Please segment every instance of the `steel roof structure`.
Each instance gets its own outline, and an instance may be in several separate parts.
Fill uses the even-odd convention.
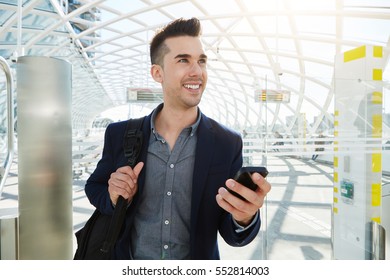
[[[303,118],[309,134],[314,134],[320,129],[332,129],[334,92],[333,86],[334,60],[335,54],[364,45],[381,45],[387,58],[390,50],[390,1],[380,0],[213,0],[93,0],[70,1],[58,0],[0,0],[0,55],[7,59],[12,66],[20,55],[39,55],[59,57],[69,60],[74,65],[73,122],[74,128],[87,128],[105,110],[128,103],[128,89],[140,88],[156,92],[160,86],[150,78],[149,43],[156,29],[176,18],[199,17],[203,27],[202,39],[209,59],[208,65],[209,81],[200,106],[206,114],[236,129],[260,130],[266,128],[270,131],[278,130],[289,134]],[[277,91],[285,91],[290,94],[287,102],[260,102],[256,93],[264,89]],[[390,99],[389,90],[390,71],[387,66],[383,75],[384,99]],[[141,111],[156,106],[154,102],[139,102],[131,105]],[[388,130],[388,126],[384,124],[384,130]]]

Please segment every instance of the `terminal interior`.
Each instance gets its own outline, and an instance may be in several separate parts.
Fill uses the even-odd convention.
[[[220,241],[221,259],[287,260],[390,259],[390,251],[390,2],[385,0],[218,0],[214,1],[194,0],[0,0],[0,224],[0,259],[72,259],[76,246],[74,233],[82,227],[94,210],[84,193],[84,185],[101,156],[105,128],[109,123],[147,115],[164,99],[160,87],[150,76],[149,43],[155,31],[173,19],[198,17],[202,25],[202,40],[208,59],[208,83],[199,107],[203,113],[241,133],[244,143],[243,156],[245,165],[266,166],[272,188],[261,211],[262,226],[258,236],[248,247],[232,248]]]

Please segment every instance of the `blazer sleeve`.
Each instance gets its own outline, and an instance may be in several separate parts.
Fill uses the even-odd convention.
[[[95,206],[100,211],[105,214],[112,214],[114,209],[111,202],[108,191],[108,181],[112,173],[118,168],[125,165],[125,159],[123,153],[123,145],[122,147],[124,132],[125,132],[126,122],[111,123],[105,131],[103,151],[102,152],[102,156],[93,172],[88,179],[85,186],[85,192],[91,204]]]
[[[223,217],[219,230],[221,235],[225,242],[232,246],[244,246],[250,243],[257,235],[259,231],[261,223],[260,215],[258,215],[256,222],[248,228],[243,231],[239,232],[236,231],[236,227],[233,221],[233,218],[231,214],[225,211]],[[233,161],[230,176],[233,179],[234,175],[242,165],[242,149],[243,145],[242,138],[238,134],[235,135],[237,144],[235,148],[236,154]]]

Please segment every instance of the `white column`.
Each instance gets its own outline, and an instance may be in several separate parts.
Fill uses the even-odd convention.
[[[362,46],[336,56],[335,63],[335,107],[334,134],[335,138],[334,179],[333,236],[334,259],[372,259],[372,223],[381,223],[381,194],[382,160],[382,72],[384,65],[383,51],[381,46]]]

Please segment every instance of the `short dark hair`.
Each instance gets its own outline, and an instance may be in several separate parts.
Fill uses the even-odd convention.
[[[201,35],[201,26],[200,21],[196,18],[186,19],[180,18],[171,22],[164,27],[157,31],[151,42],[150,47],[150,57],[152,65],[155,64],[163,66],[163,58],[169,50],[164,41],[169,38],[181,36],[188,36],[197,37]]]

